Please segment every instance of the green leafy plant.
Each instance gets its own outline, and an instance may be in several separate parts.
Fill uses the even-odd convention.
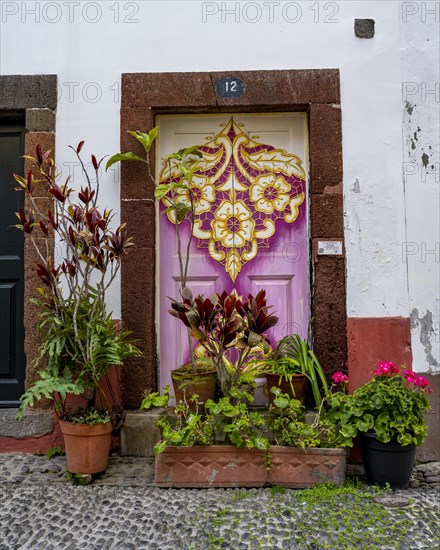
[[[320,414],[316,415],[314,422],[310,425],[304,422],[305,409],[299,401],[295,399],[291,399],[288,394],[283,394],[279,388],[271,388],[276,397],[270,407],[271,417],[271,427],[276,444],[284,446],[305,448],[310,447],[333,447],[340,446],[340,440],[337,433],[336,425],[328,419],[322,419]]]
[[[331,393],[328,398],[328,410],[326,418],[339,425],[340,436],[346,445],[352,446],[352,439],[360,432],[374,431],[379,441],[385,443],[395,440],[403,446],[411,444],[421,445],[426,437],[427,433],[426,423],[424,415],[431,408],[426,394],[430,392],[429,384],[423,376],[418,376],[409,370],[401,369],[392,362],[379,362],[374,370],[372,379],[349,395],[342,391]],[[334,383],[348,383],[348,378],[341,373],[334,373]]]
[[[170,398],[172,398],[171,391],[171,387],[167,384],[164,389],[164,395],[162,395],[158,392],[154,392],[148,391],[144,396],[140,406],[140,410],[148,410],[152,408],[162,408],[167,406]]]
[[[191,244],[193,239],[195,216],[195,203],[193,194],[192,183],[193,174],[197,168],[197,162],[201,156],[198,144],[178,151],[165,157],[162,164],[168,168],[168,177],[165,183],[157,185],[155,189],[155,199],[167,205],[161,214],[169,214],[174,220],[180,276],[180,290],[181,298],[185,299],[191,292],[187,289],[187,283]],[[146,166],[149,178],[154,181],[150,164],[150,150],[158,134],[158,127],[154,127],[150,132],[130,131],[129,133],[143,146],[145,155],[141,157],[131,152],[114,154],[107,162],[106,170],[116,163],[123,161],[136,161],[142,163]],[[188,330],[188,343],[191,367],[193,373],[197,372],[192,342],[190,333]],[[181,224],[184,220],[188,220],[190,228],[189,237],[185,246],[182,241]],[[181,198],[184,191],[185,199]]]
[[[291,378],[291,374],[302,374],[307,377],[311,387],[315,403],[318,408],[321,405],[323,396],[328,393],[328,385],[322,368],[315,354],[306,340],[302,340],[298,334],[293,334],[287,336],[280,340],[275,348],[267,357],[253,361],[249,368],[253,368],[255,372],[261,374],[268,372],[278,375],[280,383],[283,379],[290,382],[293,396],[295,394]]]
[[[43,397],[56,400],[55,409],[60,418],[72,420],[72,413],[65,408],[68,394],[81,395],[85,401],[85,418],[95,418],[98,400],[105,411],[102,417],[107,418],[111,408],[101,382],[105,380],[113,401],[115,400],[107,374],[112,365],[122,365],[127,357],[141,355],[127,332],[118,331],[105,305],[106,292],[116,277],[123,256],[133,244],[125,229],[125,223],[112,230],[114,214],[108,209],[99,209],[98,202],[100,188],[99,173],[101,162],[91,155],[93,174],[89,174],[81,155],[84,140],[75,148],[71,147],[82,167],[83,185],[77,193],[70,184],[69,177],[60,183],[50,151],[43,152],[38,144],[35,157],[28,157],[33,165],[26,178],[16,175],[17,189],[27,195],[30,207],[19,211],[17,215],[20,222],[17,227],[25,232],[39,257],[35,272],[43,285],[37,288],[40,297],[32,301],[40,307],[39,327],[41,334],[41,342],[35,363],[40,377],[24,393],[17,417],[21,419],[26,408],[34,405]],[[53,199],[53,205],[46,214],[40,207],[40,198],[45,193]],[[56,237],[63,255],[56,262],[51,244]],[[121,422],[120,410],[115,408],[111,416],[115,426]]]
[[[199,414],[198,409],[193,413],[187,401],[178,404],[175,409],[177,420],[173,425],[165,416],[157,421],[162,433],[162,439],[155,445],[155,453],[160,454],[169,445],[183,446],[204,445],[212,445],[218,443],[226,435],[226,442],[239,447],[256,448],[264,450],[269,449],[269,443],[264,434],[267,430],[267,424],[259,413],[248,410],[248,404],[253,401],[253,396],[236,387],[230,389],[229,395],[221,398],[217,403],[212,400],[205,401],[205,414]],[[197,395],[193,395],[190,400],[197,402]]]
[[[102,423],[106,423],[111,421],[111,416],[106,411],[94,410],[82,411],[74,412],[67,415],[66,418],[68,420],[73,424],[83,424],[94,425]]]

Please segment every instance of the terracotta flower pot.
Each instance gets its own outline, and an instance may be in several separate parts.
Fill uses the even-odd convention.
[[[275,446],[270,446],[271,463],[269,477],[270,484],[293,488],[305,488],[321,482],[329,482],[340,486],[345,481],[346,459],[346,451],[342,448],[308,448],[304,450],[295,447]]]
[[[209,399],[215,399],[217,376],[215,370],[198,369],[196,373],[192,372],[191,365],[185,365],[172,371],[171,374],[176,402],[183,401],[185,397],[188,401],[194,393],[198,395],[199,411],[204,412],[203,404]],[[191,410],[195,410],[196,406],[195,402],[188,402],[189,406]]]
[[[267,473],[264,458],[264,452],[256,449],[240,448],[229,445],[214,445],[212,446],[175,447],[167,447],[164,452],[156,456],[155,469],[155,481],[158,486],[163,487],[189,488],[194,487],[206,488],[215,487],[261,487],[266,483]]]
[[[290,398],[294,398],[298,400],[302,403],[304,399],[306,390],[307,377],[302,374],[291,374],[291,384],[283,375],[280,382],[280,377],[278,374],[270,373],[265,373],[270,403],[275,399],[275,395],[270,391],[272,387],[277,387],[281,389],[283,393],[288,394]],[[292,386],[294,391],[292,393]]]
[[[80,474],[93,474],[103,472],[107,467],[111,442],[112,424],[111,422],[92,425],[78,424],[74,424],[60,420],[60,427],[64,437],[66,455],[67,459],[67,468],[71,473]]]

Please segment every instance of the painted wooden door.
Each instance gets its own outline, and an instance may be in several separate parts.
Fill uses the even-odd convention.
[[[0,407],[14,407],[19,405],[19,399],[24,390],[25,364],[23,319],[24,297],[23,233],[9,226],[17,223],[15,213],[23,204],[23,194],[14,190],[15,184],[12,174],[16,173],[20,174],[23,170],[23,163],[21,157],[23,150],[24,129],[20,126],[0,125]]]
[[[269,333],[272,344],[287,334],[298,333],[306,337],[309,318],[309,259],[307,181],[308,162],[307,147],[307,118],[305,113],[255,115],[159,116],[159,141],[157,149],[157,172],[159,181],[167,181],[170,172],[160,161],[167,155],[184,148],[200,144],[203,155],[193,179],[193,187],[196,206],[196,233],[191,248],[187,285],[195,295],[199,293],[209,296],[215,292],[236,290],[239,295],[255,294],[262,288],[266,289],[268,303],[280,320]],[[188,360],[189,355],[186,332],[183,324],[167,313],[170,306],[169,297],[179,297],[180,282],[175,227],[172,215],[163,214],[164,205],[160,205],[159,228],[157,317],[159,321],[160,388],[171,381],[170,371]],[[181,225],[182,242],[186,244],[189,233],[189,222],[184,220]],[[189,200],[182,191],[181,201]]]

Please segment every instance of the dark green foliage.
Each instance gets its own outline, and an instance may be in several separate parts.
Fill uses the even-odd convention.
[[[330,395],[328,401],[329,408],[326,418],[340,426],[341,441],[348,446],[352,446],[352,440],[358,433],[373,430],[376,434],[379,441],[386,443],[392,440],[396,440],[403,446],[411,444],[421,445],[427,434],[426,424],[424,415],[430,408],[429,402],[425,392],[421,389],[410,387],[400,374],[386,376],[376,376],[357,390],[351,395],[339,392]]]

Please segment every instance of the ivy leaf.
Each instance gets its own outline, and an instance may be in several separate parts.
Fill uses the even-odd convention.
[[[277,407],[281,409],[285,409],[288,405],[289,404],[289,400],[283,397],[278,397],[274,399],[273,404]]]
[[[268,440],[266,438],[262,437],[256,437],[254,441],[256,447],[261,450],[265,450],[269,449],[270,445]]]

